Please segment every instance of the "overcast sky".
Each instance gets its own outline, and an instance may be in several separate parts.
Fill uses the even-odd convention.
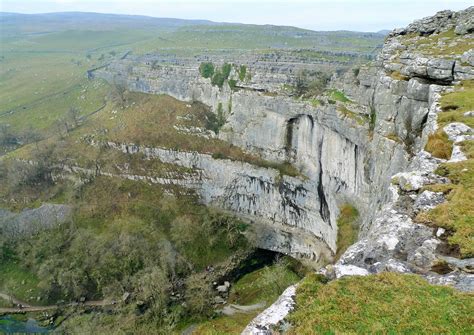
[[[377,31],[383,29],[391,29],[404,26],[416,19],[431,15],[440,10],[447,9],[458,10],[473,5],[473,1],[457,0],[285,0],[161,0],[0,0],[0,11],[27,13],[78,11],[145,15],[159,17],[168,17],[188,19],[205,19],[222,22],[234,22],[264,24],[288,25],[317,30],[338,30]]]

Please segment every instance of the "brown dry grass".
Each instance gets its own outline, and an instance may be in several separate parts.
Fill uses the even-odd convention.
[[[429,135],[425,150],[431,153],[435,157],[443,159],[450,159],[452,152],[453,148],[452,141],[450,141],[446,133],[442,130],[438,130],[438,131],[430,135]]]

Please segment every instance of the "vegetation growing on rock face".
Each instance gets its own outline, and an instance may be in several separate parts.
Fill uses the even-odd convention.
[[[429,284],[419,276],[390,273],[382,273],[378,275],[346,277],[325,284],[318,275],[309,275],[302,281],[297,290],[295,311],[289,316],[289,321],[295,326],[290,329],[290,334],[372,334],[376,333],[401,334],[422,334],[449,333],[468,334],[474,331],[472,311],[474,307],[474,296],[469,293],[461,293],[449,287],[435,286]]]
[[[232,65],[227,63],[224,63],[220,69],[215,70],[211,80],[212,85],[218,86],[219,88],[223,88],[224,83],[229,77],[230,73],[232,69]]]
[[[329,91],[329,97],[333,100],[345,103],[345,102],[349,102],[351,101],[349,98],[348,99],[344,93],[338,90],[337,90],[334,89]]]
[[[452,122],[461,122],[471,127],[474,127],[474,117],[465,116],[463,113],[474,110],[474,80],[470,80],[468,81],[464,81],[458,86],[456,86],[454,92],[451,92],[444,95],[441,100],[441,104],[442,112],[438,114],[438,125],[443,126]]]
[[[245,65],[240,65],[238,73],[239,76],[239,80],[242,81],[246,80],[247,76],[247,66]]]
[[[448,159],[451,157],[452,149],[452,142],[445,133],[442,128],[448,124],[454,122],[461,122],[471,127],[474,127],[474,117],[465,116],[464,113],[474,110],[474,81],[470,80],[471,81],[465,81],[455,88],[454,92],[444,94],[440,102],[442,111],[437,114],[437,122],[440,128],[433,134],[429,135],[428,141],[425,150],[431,153],[433,156],[444,159]]]
[[[394,71],[390,73],[390,77],[395,80],[406,81],[410,80],[408,79],[410,78],[406,76],[401,74],[401,73],[397,71]]]
[[[299,98],[306,99],[310,99],[316,97],[324,92],[331,76],[328,73],[320,71],[315,71],[301,70],[297,75],[293,86],[288,86],[290,93],[294,95]]]
[[[344,204],[340,209],[340,213],[337,222],[338,229],[337,242],[337,250],[335,258],[337,260],[347,249],[351,245],[356,242],[358,234],[358,222],[359,214],[356,208],[349,204]]]

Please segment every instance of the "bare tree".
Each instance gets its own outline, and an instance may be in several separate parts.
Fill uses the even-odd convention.
[[[120,78],[115,77],[113,81],[113,85],[112,96],[117,103],[123,108],[125,104],[127,99],[126,100],[126,95],[127,89],[125,81],[120,79]]]

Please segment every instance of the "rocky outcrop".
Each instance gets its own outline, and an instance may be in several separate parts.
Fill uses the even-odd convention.
[[[253,334],[257,335],[273,334],[272,329],[276,326],[287,316],[289,312],[293,310],[295,304],[294,297],[296,295],[296,291],[297,285],[292,285],[285,290],[276,302],[275,302],[263,312],[258,316],[246,327],[242,333],[242,335],[249,335]]]
[[[142,154],[148,159],[158,159],[163,162],[173,164],[193,170],[195,173],[181,176],[175,179],[157,178],[133,175],[126,172],[114,176],[129,179],[146,181],[151,183],[179,185],[196,191],[203,203],[232,212],[253,223],[254,232],[258,235],[257,243],[259,247],[289,254],[304,260],[314,267],[323,264],[331,259],[335,249],[335,229],[328,223],[320,221],[321,204],[314,181],[306,178],[282,175],[275,169],[260,167],[247,163],[223,159],[215,159],[211,155],[160,148],[154,148],[109,142],[105,144],[109,149],[119,150],[129,154]],[[82,173],[86,175],[94,175],[97,171],[74,167],[68,167],[66,172]],[[100,175],[113,175],[102,170]]]
[[[40,231],[52,228],[70,221],[72,217],[72,207],[67,205],[55,204],[43,204],[41,207],[32,209],[26,209],[18,213],[12,212],[6,210],[0,209],[0,234],[1,234],[10,238],[17,238],[30,236]]]
[[[472,64],[466,65],[472,50],[465,52],[461,55],[420,55],[416,45],[403,45],[403,38],[408,34],[425,35],[452,30],[461,37],[460,41],[472,41],[474,7],[457,13],[446,11],[414,23],[405,29],[396,30],[390,34],[379,58],[372,66],[361,68],[357,75],[350,71],[332,84],[349,94],[354,100],[373,109],[377,118],[374,127],[374,141],[377,134],[399,140],[411,156],[397,174],[384,175],[394,182],[387,187],[389,194],[385,201],[376,203],[374,216],[365,215],[358,241],[349,248],[334,265],[329,265],[319,271],[331,279],[336,279],[344,276],[365,275],[386,271],[405,273],[415,273],[423,276],[433,284],[450,285],[460,290],[474,291],[473,259],[460,260],[443,254],[446,249],[445,229],[428,227],[414,222],[413,216],[420,211],[433,208],[444,201],[443,193],[425,191],[419,192],[425,185],[448,183],[447,179],[436,175],[434,171],[443,160],[435,158],[423,150],[427,137],[437,129],[437,114],[442,111],[439,105],[440,93],[449,89],[457,80],[474,79]],[[455,144],[450,162],[465,160],[461,150],[456,149],[456,142],[472,138],[472,129],[463,124],[454,123],[445,127],[444,131]],[[252,321],[250,334],[272,334],[266,326],[271,320],[266,310]],[[434,269],[441,264],[441,272]],[[286,304],[291,305],[295,302],[290,299]],[[280,321],[286,316],[280,314]],[[399,50],[406,50],[401,55]]]
[[[153,65],[150,58],[129,58],[100,69],[94,75],[113,81],[125,82],[130,90],[169,95],[184,101],[198,100],[210,106],[214,112],[222,111],[227,121],[219,133],[219,138],[274,162],[291,162],[308,178],[280,177],[273,171],[243,163],[216,160],[203,154],[172,152],[157,148],[136,148],[155,158],[199,170],[203,178],[193,183],[204,202],[236,213],[261,227],[260,239],[270,249],[320,260],[320,248],[311,255],[304,236],[320,238],[334,254],[337,234],[336,221],[341,203],[350,203],[357,207],[363,221],[360,239],[371,238],[364,248],[363,263],[345,258],[347,265],[359,266],[367,270],[377,262],[394,264],[387,255],[409,255],[415,263],[416,249],[432,237],[433,230],[411,223],[411,216],[415,211],[435,205],[443,200],[438,196],[425,194],[414,200],[410,210],[397,210],[405,203],[406,193],[398,201],[393,198],[392,176],[400,172],[397,193],[413,192],[426,184],[440,181],[431,173],[439,162],[422,152],[428,135],[436,129],[437,102],[441,93],[459,80],[474,78],[473,68],[469,63],[472,51],[464,51],[458,55],[441,52],[449,42],[443,37],[439,38],[439,53],[417,45],[426,42],[420,39],[439,33],[448,35],[456,31],[451,45],[465,47],[464,42],[472,40],[472,16],[474,7],[461,12],[443,12],[391,33],[376,61],[355,71],[348,71],[342,76],[335,75],[331,83],[332,88],[342,91],[350,101],[332,101],[326,96],[319,97],[322,103],[317,106],[305,101],[296,100],[284,93],[284,86],[295,82],[297,64],[279,64],[256,60],[247,65],[249,76],[243,80],[238,79],[237,67],[232,68],[230,77],[238,83],[232,88],[225,82],[222,88],[211,84],[211,79],[202,77],[199,71],[200,59],[160,63],[158,67]],[[405,249],[398,250],[393,244],[399,234],[412,240],[397,244]],[[119,144],[121,151],[133,153],[135,148]],[[384,227],[388,228],[386,237],[374,239],[378,232],[383,235]],[[242,64],[242,59],[225,59],[237,65]],[[310,69],[315,64],[305,62],[304,67]],[[463,159],[459,153],[452,159]]]

